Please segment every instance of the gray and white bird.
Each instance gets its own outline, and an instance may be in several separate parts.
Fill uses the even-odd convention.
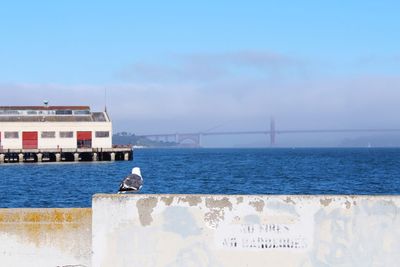
[[[143,179],[141,175],[141,172],[139,167],[135,167],[132,169],[132,173],[125,177],[122,181],[119,188],[118,193],[135,192],[141,189],[141,188],[143,184]]]

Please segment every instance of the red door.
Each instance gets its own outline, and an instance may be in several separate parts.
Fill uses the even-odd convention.
[[[37,149],[38,147],[38,133],[36,132],[23,132],[22,135],[23,149]]]
[[[77,134],[77,147],[80,148],[91,148],[92,146],[92,132],[90,131],[78,131]]]

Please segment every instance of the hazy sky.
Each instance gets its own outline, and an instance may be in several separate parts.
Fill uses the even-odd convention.
[[[216,126],[221,130],[267,129],[271,115],[276,118],[278,129],[303,128],[359,128],[400,127],[399,105],[400,95],[400,1],[173,1],[16,1],[1,2],[0,11],[0,105],[38,105],[46,98],[52,105],[73,104],[89,104],[96,110],[104,107],[104,89],[107,88],[107,103],[116,131],[126,130],[138,133],[149,133],[187,131],[203,131]]]

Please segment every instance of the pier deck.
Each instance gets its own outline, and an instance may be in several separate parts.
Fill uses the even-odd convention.
[[[50,162],[95,161],[110,161],[133,160],[133,153],[132,146],[116,146],[112,148],[99,148],[55,149],[0,149],[0,164],[9,163],[21,163],[44,162]]]

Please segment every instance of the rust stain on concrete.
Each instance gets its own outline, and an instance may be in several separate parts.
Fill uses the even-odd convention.
[[[264,208],[265,204],[264,200],[260,199],[258,200],[249,202],[249,206],[250,205],[255,208],[256,211],[258,212],[262,212]]]
[[[189,204],[189,206],[195,206],[202,202],[202,200],[200,196],[193,196],[187,195],[189,196],[179,198],[179,201],[185,202]]]
[[[147,198],[143,198],[138,200],[136,205],[138,210],[139,218],[140,222],[142,226],[146,226],[151,224],[153,220],[152,215],[151,215],[159,200],[155,197],[149,197]]]
[[[322,205],[326,207],[327,205],[328,207],[331,202],[332,202],[332,198],[326,198],[324,199],[320,199],[321,206]]]
[[[0,224],[13,223],[66,223],[79,222],[88,217],[91,217],[91,208],[86,208],[56,209],[26,209],[20,208],[22,209],[0,209]]]
[[[0,223],[12,222],[19,221],[20,221],[20,213],[15,213],[8,209],[3,209],[0,213]]]
[[[50,242],[59,247],[68,247],[68,240],[64,240],[63,236],[72,236],[76,233],[83,238],[85,234],[87,235],[89,240],[91,229],[91,223],[92,211],[90,208],[42,209],[25,209],[0,209],[0,233],[5,233],[13,235],[20,239],[23,243],[27,241],[34,244],[38,247],[46,243]],[[91,246],[88,243],[88,248]]]

